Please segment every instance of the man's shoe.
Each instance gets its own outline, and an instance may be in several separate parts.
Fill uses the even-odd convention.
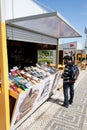
[[[69,100],[69,104],[72,105],[73,102],[70,102]]]
[[[62,104],[62,106],[68,108],[69,106],[70,105]]]

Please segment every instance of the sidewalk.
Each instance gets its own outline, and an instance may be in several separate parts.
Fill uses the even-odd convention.
[[[87,70],[81,70],[80,75],[76,83],[75,84],[75,95],[73,104],[68,107],[70,108],[65,108],[60,105],[63,103],[63,90],[61,89],[54,94],[56,95],[54,95],[47,101],[35,112],[27,119],[21,125],[17,130],[87,130]]]

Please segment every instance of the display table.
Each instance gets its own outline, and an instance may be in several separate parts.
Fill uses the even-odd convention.
[[[42,104],[57,90],[57,86],[59,77],[59,73],[57,72],[54,74],[50,74],[50,76],[41,81],[35,85],[30,86],[28,90],[24,91],[19,94],[13,92],[15,91],[11,90],[10,91],[10,96],[11,96],[15,99],[15,103],[12,114],[11,121],[11,130],[14,130],[15,129],[28,117]]]

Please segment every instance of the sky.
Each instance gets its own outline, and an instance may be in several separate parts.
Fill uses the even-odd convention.
[[[37,0],[42,3],[48,7],[59,13],[73,26],[82,36],[81,38],[71,38],[61,39],[61,43],[63,43],[75,41],[80,42],[84,45],[85,44],[86,34],[84,32],[85,27],[87,27],[87,0]]]

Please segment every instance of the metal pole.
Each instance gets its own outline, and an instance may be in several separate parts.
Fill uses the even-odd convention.
[[[0,129],[3,130],[10,130],[10,121],[9,106],[9,91],[8,76],[8,68],[7,55],[7,51],[6,36],[6,31],[5,16],[5,2],[4,0],[0,0],[0,70],[1,82],[1,86],[0,101]]]
[[[56,66],[58,69],[59,59],[59,39],[57,39],[57,43],[56,50]]]

